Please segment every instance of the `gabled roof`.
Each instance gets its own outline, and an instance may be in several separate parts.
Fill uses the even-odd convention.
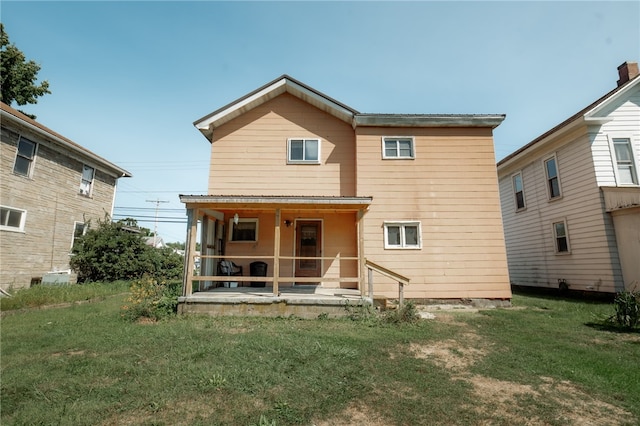
[[[289,93],[322,110],[350,124],[354,115],[358,113],[355,109],[349,107],[298,81],[285,74],[250,93],[197,120],[193,123],[209,140],[214,129],[228,122],[250,110],[284,93]]]
[[[2,119],[8,119],[20,123],[36,133],[44,137],[52,140],[63,147],[92,161],[95,166],[108,173],[113,175],[117,178],[124,177],[132,177],[131,173],[110,162],[71,140],[57,133],[4,103],[0,101],[0,110]]]
[[[288,93],[350,124],[354,127],[361,126],[394,127],[485,127],[496,128],[505,118],[505,114],[368,114],[364,114],[339,102],[287,75],[282,76],[231,103],[197,120],[193,124],[210,142],[212,134],[215,129],[254,108],[284,93]]]
[[[608,106],[628,93],[640,84],[640,74],[634,78],[621,85],[598,99],[567,119],[562,122],[504,158],[497,163],[498,168],[503,166],[519,157],[537,145],[542,144],[552,136],[560,132],[580,123],[585,123],[602,124],[610,120],[598,116],[598,113]]]

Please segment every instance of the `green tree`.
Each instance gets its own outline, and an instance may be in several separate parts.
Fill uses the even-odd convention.
[[[143,235],[134,229],[130,220],[113,222],[107,217],[103,220],[99,220],[95,229],[91,228],[83,237],[77,239],[72,251],[73,255],[70,262],[70,266],[78,275],[78,281],[108,281],[138,279],[146,274],[167,279],[179,279],[183,269],[183,258],[175,253],[170,249],[156,249],[145,244],[143,239]]]
[[[10,106],[15,101],[18,105],[33,104],[37,103],[37,97],[50,93],[48,80],[43,81],[36,85],[37,75],[41,67],[37,63],[32,60],[27,61],[23,52],[17,48],[14,44],[10,43],[8,34],[4,31],[4,25],[0,22],[0,71],[1,101]]]

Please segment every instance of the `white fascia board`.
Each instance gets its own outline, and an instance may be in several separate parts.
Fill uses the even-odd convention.
[[[292,81],[287,81],[287,91],[293,95],[307,102],[332,115],[350,124],[354,115],[352,111],[310,90]]]
[[[595,106],[584,114],[585,119],[588,120],[595,117],[600,111],[616,100],[622,97],[627,95],[627,93],[633,90],[639,86],[640,82],[640,77],[636,77],[634,81],[630,84],[623,88],[619,91],[599,104]]]

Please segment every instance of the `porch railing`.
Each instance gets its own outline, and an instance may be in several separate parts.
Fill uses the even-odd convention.
[[[365,258],[365,265],[367,269],[368,273],[368,287],[369,297],[373,299],[373,287],[374,283],[373,278],[373,272],[376,272],[380,274],[398,282],[399,288],[399,307],[402,307],[404,303],[404,286],[409,284],[410,279],[400,274],[375,263]]]

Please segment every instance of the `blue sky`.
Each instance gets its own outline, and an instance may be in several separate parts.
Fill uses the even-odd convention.
[[[13,43],[42,67],[38,77],[49,81],[52,93],[40,99],[38,104],[19,107],[45,125],[133,173],[134,177],[119,182],[115,214],[138,217],[141,225],[154,229],[154,200],[169,201],[160,205],[158,232],[167,241],[184,241],[187,227],[184,223],[184,209],[177,194],[206,194],[210,143],[193,127],[192,122],[285,73],[355,109],[369,113],[507,113],[507,119],[494,133],[497,161],[616,87],[618,64],[640,60],[640,2],[458,2],[158,2],[39,2],[2,0],[1,19]]]

